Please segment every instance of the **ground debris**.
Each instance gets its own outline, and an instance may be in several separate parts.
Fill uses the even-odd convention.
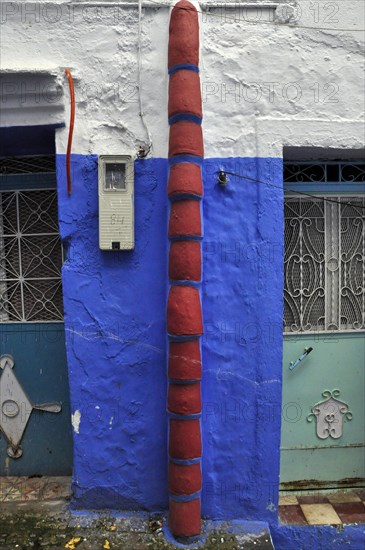
[[[70,550],[75,550],[77,545],[82,541],[81,537],[73,537],[72,539],[65,544],[65,548],[69,549]]]
[[[39,504],[31,507],[19,507],[10,503],[3,505],[0,514],[0,550],[135,550],[176,550],[177,546],[173,542],[165,533],[166,516],[162,514],[156,515],[141,514],[121,516],[106,512],[98,513],[72,514],[66,505],[59,506]],[[201,550],[209,550],[219,548],[223,550],[260,549],[273,549],[268,540],[261,537],[255,540],[248,540],[230,532],[227,525],[227,529],[211,530],[204,537],[205,542],[195,545]]]

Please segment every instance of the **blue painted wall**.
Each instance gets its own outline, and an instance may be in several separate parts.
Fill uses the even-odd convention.
[[[203,339],[203,468],[204,476],[203,499],[203,513],[209,517],[272,520],[277,516],[279,469],[282,345],[283,257],[283,218],[282,159],[231,159],[206,159],[204,166],[204,257],[203,308],[205,331]],[[223,188],[217,184],[217,171],[223,170],[273,183],[277,188],[229,175],[229,184]]]
[[[153,159],[135,162],[135,250],[130,252],[100,252],[98,244],[97,156],[72,155],[73,195],[66,195],[65,156],[57,155],[60,229],[67,256],[63,269],[66,338],[72,411],[81,411],[79,433],[74,433],[74,508],[158,511],[167,509],[166,327],[165,322],[167,291],[167,159]],[[268,521],[276,550],[321,550],[349,545],[354,548],[363,547],[364,526],[346,526],[342,531],[330,526],[286,526],[278,524],[277,507],[279,480],[282,349],[283,251],[282,159],[205,159],[203,167],[205,192],[204,201],[203,281],[202,290],[205,335],[202,340],[203,366],[203,474],[202,513],[208,518]],[[272,183],[275,187],[231,176],[227,188],[217,185],[217,174],[220,169]]]
[[[81,412],[80,432],[74,434],[74,506],[86,507],[153,510],[166,508],[166,343],[165,310],[167,286],[167,200],[166,195],[167,161],[162,159],[138,161],[135,166],[135,219],[136,249],[131,252],[102,253],[98,247],[97,156],[72,155],[73,193],[70,198],[66,194],[64,155],[57,158],[58,173],[60,230],[67,249],[67,258],[63,270],[65,317],[72,409]],[[272,519],[276,514],[278,486],[281,391],[282,247],[283,230],[281,190],[230,176],[230,184],[224,188],[217,186],[217,172],[222,169],[281,185],[282,163],[280,159],[207,159],[204,164],[204,261],[203,306],[205,333],[202,344],[204,372],[203,395],[203,514],[211,518]]]
[[[81,414],[79,433],[74,433],[74,493],[73,506],[81,508],[108,508],[134,510],[153,510],[167,508],[166,458],[167,454],[166,413],[166,338],[165,318],[167,259],[167,204],[166,193],[167,161],[157,159],[135,163],[135,218],[136,248],[130,252],[100,252],[98,244],[97,156],[72,155],[73,194],[69,197],[66,193],[65,166],[65,155],[57,155],[60,231],[67,250],[63,270],[66,340],[72,411],[79,410]]]

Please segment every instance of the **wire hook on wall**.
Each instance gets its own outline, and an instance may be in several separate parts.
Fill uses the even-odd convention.
[[[218,172],[218,178],[217,180],[219,185],[223,186],[227,186],[229,179],[226,172],[222,170]]]

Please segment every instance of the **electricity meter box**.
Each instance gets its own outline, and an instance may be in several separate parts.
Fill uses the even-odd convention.
[[[99,219],[99,246],[101,250],[130,250],[134,249],[134,164],[131,156],[123,155],[114,156],[104,155],[99,157],[98,170]]]

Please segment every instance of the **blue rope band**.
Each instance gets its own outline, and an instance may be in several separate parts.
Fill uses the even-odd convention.
[[[202,236],[183,235],[180,236],[177,236],[169,237],[169,240],[172,241],[185,241],[189,240],[194,241],[201,241],[203,237],[204,236]]]
[[[195,384],[201,382],[201,379],[193,379],[187,380],[189,379],[184,380],[178,379],[169,379],[169,383],[173,385],[188,385]]]
[[[199,68],[197,65],[193,64],[178,64],[174,65],[168,69],[168,74],[171,75],[180,70],[189,70],[194,72],[199,73]]]
[[[203,162],[204,158],[199,156],[193,155],[185,154],[181,154],[179,155],[175,155],[171,157],[168,159],[170,167],[171,166],[180,163],[192,163],[201,166]]]
[[[194,500],[195,500],[201,497],[201,491],[198,491],[198,492],[190,494],[191,495],[180,495],[170,494],[169,497],[172,500],[176,502],[188,502]]]
[[[176,286],[188,286],[194,288],[199,289],[201,285],[201,281],[181,280],[176,280],[170,279],[170,284]]]
[[[198,201],[202,200],[202,195],[195,194],[191,193],[177,193],[169,196],[169,200],[172,202],[176,202],[180,200],[196,200]]]
[[[190,459],[178,459],[170,457],[169,460],[170,462],[175,464],[177,465],[186,466],[196,464],[201,462],[201,457]]]
[[[201,125],[202,121],[202,117],[200,117],[196,115],[188,113],[179,113],[172,116],[168,119],[170,125],[180,121],[187,121],[195,123],[199,125]]]
[[[167,333],[170,341],[179,342],[184,342],[188,341],[195,340],[201,337],[203,333],[202,334],[190,335],[177,335]]]
[[[202,413],[190,414],[186,415],[182,414],[178,414],[168,411],[167,411],[171,419],[173,419],[187,421],[193,420],[200,419],[202,415]]]

